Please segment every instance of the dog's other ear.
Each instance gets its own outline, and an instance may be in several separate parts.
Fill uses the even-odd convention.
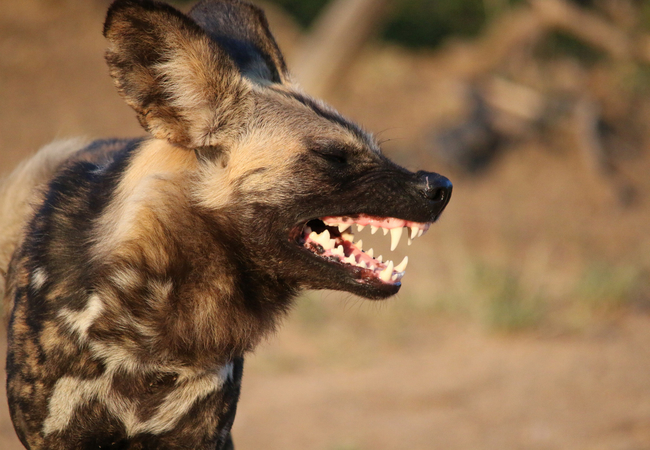
[[[268,23],[264,13],[261,9],[251,4],[237,0],[202,0],[188,13],[207,33],[211,38],[227,51],[244,75],[258,82],[267,83],[288,83],[290,77],[282,54],[276,42],[269,29]]]
[[[226,49],[209,37],[201,27],[188,17],[166,4],[149,0],[116,0],[109,9],[104,27],[104,35],[109,42],[106,58],[110,72],[119,91],[129,105],[134,108],[143,127],[157,138],[166,139],[175,144],[190,148],[213,146],[224,133],[238,133],[252,107],[251,85],[242,78],[239,68]]]

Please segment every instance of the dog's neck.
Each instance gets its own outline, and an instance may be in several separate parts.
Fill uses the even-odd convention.
[[[260,273],[251,274],[237,262],[246,259],[235,247],[225,248],[223,236],[229,227],[228,218],[209,215],[192,202],[187,180],[197,163],[195,153],[152,140],[130,156],[125,175],[96,223],[95,235],[103,237],[94,241],[95,261],[99,268],[98,287],[107,314],[104,320],[100,315],[92,326],[98,338],[109,337],[116,326],[129,328],[141,358],[203,369],[219,366],[253,349],[262,338],[274,330],[279,319],[288,308],[295,289],[271,277],[260,282]],[[115,311],[120,317],[111,316],[110,311]]]

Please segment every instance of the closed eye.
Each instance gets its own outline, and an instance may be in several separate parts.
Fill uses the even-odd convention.
[[[320,157],[325,160],[331,163],[339,165],[343,165],[347,164],[347,156],[343,150],[336,148],[313,148],[312,151]]]

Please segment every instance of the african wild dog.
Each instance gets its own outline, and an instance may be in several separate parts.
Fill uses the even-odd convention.
[[[436,173],[406,171],[383,156],[374,138],[324,104],[305,95],[291,81],[282,56],[258,7],[235,0],[203,0],[186,16],[165,4],[146,0],[117,0],[109,9],[103,32],[109,43],[106,59],[118,90],[152,136],[147,139],[62,142],[45,148],[8,178],[2,191],[0,269],[6,272],[6,297],[10,310],[7,390],[13,422],[23,444],[30,449],[232,449],[230,434],[239,393],[244,355],[273,330],[301,289],[337,289],[380,300],[398,292],[406,263],[381,262],[355,244],[351,224],[389,231],[395,247],[405,226],[413,239],[438,218],[450,198],[451,183]]]

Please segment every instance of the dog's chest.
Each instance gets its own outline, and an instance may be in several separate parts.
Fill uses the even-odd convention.
[[[234,363],[230,362],[217,371],[196,374],[180,373],[138,373],[126,374],[111,368],[97,378],[85,379],[72,376],[64,376],[56,382],[49,398],[47,415],[43,428],[43,434],[47,436],[66,432],[67,428],[82,429],[90,416],[82,411],[92,410],[91,416],[98,414],[117,420],[128,438],[144,434],[160,436],[175,430],[179,434],[178,424],[191,425],[192,419],[189,415],[191,411],[210,417],[219,413],[210,407],[211,399],[232,395],[230,391],[238,388],[239,382],[234,379]]]
[[[243,363],[243,358],[238,358],[216,369],[199,371],[183,368],[141,366],[135,371],[136,365],[122,364],[124,356],[91,343],[78,349],[80,354],[70,360],[93,360],[84,371],[77,362],[66,371],[59,371],[51,365],[47,367],[25,361],[23,352],[9,354],[13,367],[8,382],[8,396],[17,400],[12,412],[15,421],[22,424],[25,440],[36,445],[32,448],[65,449],[73,448],[86,449],[112,448],[117,449],[160,449],[169,448],[220,449],[229,437],[239,395]],[[35,350],[37,355],[48,353],[43,346],[43,332],[39,339],[19,334],[13,336]],[[37,384],[31,383],[34,376],[41,378]]]

